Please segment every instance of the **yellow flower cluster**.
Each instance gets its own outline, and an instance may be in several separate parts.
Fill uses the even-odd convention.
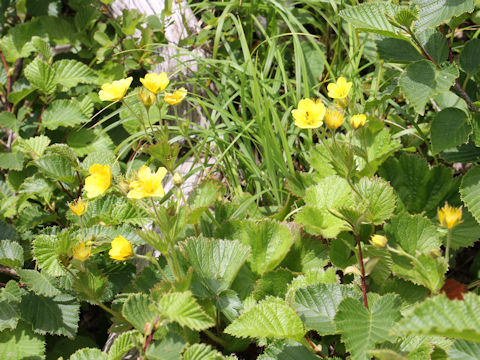
[[[462,217],[462,208],[452,207],[446,203],[443,208],[437,210],[437,212],[440,224],[450,230],[457,225],[463,222]]]
[[[88,206],[88,202],[83,201],[83,199],[81,198],[79,198],[70,203],[68,203],[68,205],[70,209],[75,215],[80,216],[81,216],[86,213]]]
[[[151,106],[155,101],[156,95],[165,90],[169,83],[168,75],[164,72],[159,74],[155,73],[147,73],[144,78],[140,78],[140,81],[146,90],[140,91],[138,95],[143,104],[147,107]],[[129,77],[127,78],[103,84],[99,93],[100,100],[105,101],[117,101],[123,99],[134,78]],[[164,99],[167,104],[175,106],[182,102],[188,93],[186,89],[182,87],[172,93],[165,92]]]

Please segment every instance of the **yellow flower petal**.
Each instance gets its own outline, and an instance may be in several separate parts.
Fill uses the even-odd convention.
[[[319,99],[315,100],[311,99],[303,99],[299,101],[297,109],[292,110],[292,115],[295,120],[295,125],[301,128],[316,128],[320,127],[323,123],[323,119],[326,111],[324,104]]]
[[[68,205],[70,209],[74,214],[78,216],[82,216],[87,210],[88,206],[88,202],[83,201],[83,199],[81,198],[79,198],[70,203],[68,203]]]
[[[113,259],[115,260],[122,261],[129,259],[133,254],[133,249],[130,242],[122,236],[118,236],[113,240],[111,244],[111,248],[109,252],[109,256]]]
[[[328,96],[334,99],[343,99],[347,97],[352,86],[352,82],[347,82],[345,78],[343,77],[339,77],[336,83],[331,83],[327,84]]]
[[[168,171],[162,167],[158,169],[156,173],[152,173],[149,167],[143,165],[139,170],[137,174],[137,180],[130,182],[129,187],[131,189],[127,195],[128,198],[136,199],[140,199],[146,197],[164,197],[164,190],[162,185],[162,181]]]
[[[72,252],[73,250],[73,257],[78,260],[83,261],[87,260],[91,255],[91,248],[90,246],[86,246],[85,242],[82,242],[73,247]]]
[[[438,217],[441,225],[449,229],[451,229],[457,225],[463,222],[461,219],[462,217],[462,208],[452,207],[447,204],[446,202],[445,206],[437,211]]]
[[[169,80],[167,74],[163,72],[159,74],[155,73],[149,73],[145,75],[145,78],[140,78],[140,81],[146,89],[155,94],[157,94],[164,90],[168,85],[169,84]]]
[[[365,125],[366,121],[366,115],[364,114],[359,114],[352,116],[350,120],[350,125],[355,129],[357,129]]]
[[[99,94],[100,100],[105,101],[116,101],[122,99],[126,93],[133,79],[132,77],[128,77],[128,78],[120,80],[114,81],[111,83],[106,83],[102,85]]]
[[[166,102],[170,105],[176,106],[177,105],[181,103],[188,93],[186,89],[182,87],[181,89],[176,90],[172,93],[170,93],[166,92],[164,98],[165,102]]]
[[[328,127],[333,130],[337,129],[338,128],[343,124],[344,120],[343,113],[340,111],[336,109],[329,108],[326,112],[325,117],[325,122]]]
[[[90,176],[85,179],[85,185],[84,187],[88,198],[92,198],[98,196],[102,194],[110,187],[111,183],[111,172],[109,164],[105,165],[95,164],[89,167]]]

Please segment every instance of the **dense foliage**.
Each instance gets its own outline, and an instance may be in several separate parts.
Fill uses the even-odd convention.
[[[113,19],[107,0],[3,0],[0,4],[0,254],[0,359],[121,359],[128,353],[142,359],[356,359],[480,359],[479,245],[480,229],[480,4],[471,0],[430,0],[357,2],[300,0],[288,3],[271,0],[191,1],[187,4],[202,21],[202,29],[178,43],[178,72],[154,74],[155,65],[163,61],[161,47],[166,45],[165,28],[175,4],[167,0],[164,13],[147,17],[132,9]],[[200,180],[186,197],[188,179],[198,176]],[[200,112],[205,124],[191,121]]]

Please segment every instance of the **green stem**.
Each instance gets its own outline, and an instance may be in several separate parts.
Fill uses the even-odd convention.
[[[438,161],[437,157],[434,154],[432,150],[431,145],[426,136],[426,135],[417,124],[417,120],[418,116],[412,121],[412,125],[413,125],[417,131],[417,132],[423,140],[433,157],[434,159],[435,165],[438,165]]]
[[[208,337],[225,348],[228,346],[227,342],[218,336],[214,334],[214,333],[207,329],[203,331]]]
[[[156,259],[152,256],[147,256],[136,254],[135,253],[135,257],[142,259],[145,259],[152,263],[157,269],[160,273],[164,279],[168,281],[168,278],[160,266],[160,265]]]
[[[205,165],[200,161],[200,158],[196,151],[196,150],[191,141],[190,137],[188,133],[188,126],[184,126],[184,124],[180,124],[180,122],[186,121],[188,121],[183,119],[179,119],[178,115],[178,111],[176,106],[174,106],[174,113],[182,133],[186,140],[193,153],[195,159],[197,163],[199,163],[202,167],[202,168],[205,173],[206,171]]]
[[[447,235],[447,241],[445,253],[445,257],[448,264],[449,261],[449,257],[451,241],[451,229],[449,229]]]
[[[151,146],[153,143],[151,137],[149,136],[146,128],[142,118],[140,117],[135,113],[124,99],[122,99],[122,102],[129,110],[139,121],[145,133],[147,140]]]
[[[94,300],[95,304],[97,305],[104,310],[109,313],[113,316],[117,318],[121,319],[125,321],[127,321],[123,316],[112,310],[101,302],[96,300]]]

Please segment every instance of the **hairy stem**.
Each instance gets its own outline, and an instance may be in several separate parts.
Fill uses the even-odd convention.
[[[357,244],[359,252],[359,260],[361,271],[362,292],[365,307],[368,309],[367,291],[366,287],[365,276],[365,272],[361,245],[360,236],[356,234],[355,233],[355,237]]]

